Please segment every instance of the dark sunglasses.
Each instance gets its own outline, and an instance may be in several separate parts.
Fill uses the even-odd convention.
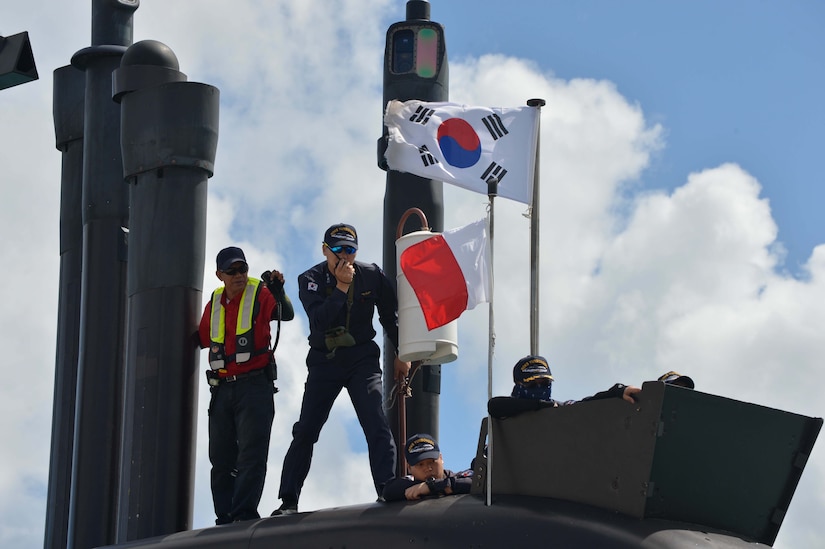
[[[529,388],[533,388],[546,387],[550,385],[550,380],[543,378],[544,379],[533,380],[529,382],[524,383],[523,386]]]
[[[222,271],[225,275],[233,276],[239,273],[243,274],[247,273],[249,268],[247,264],[243,264],[238,267],[232,267],[226,270]]]
[[[328,246],[331,251],[336,254],[343,252],[347,254],[354,254],[357,250],[357,248],[350,246],[338,246],[330,247]]]

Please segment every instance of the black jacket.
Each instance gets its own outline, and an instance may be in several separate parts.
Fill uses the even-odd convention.
[[[426,497],[439,497],[447,494],[442,490],[447,484],[452,488],[452,494],[463,494],[470,493],[472,482],[472,477],[470,473],[461,473],[457,474],[445,469],[445,474],[446,478],[435,482],[436,493]],[[422,482],[415,480],[410,476],[395,478],[386,484],[383,491],[383,497],[387,502],[396,501],[402,501],[406,499],[405,494],[406,489]]]
[[[488,402],[488,411],[493,418],[500,419],[515,416],[528,411],[533,411],[545,408],[551,408],[573,404],[577,402],[581,402],[611,398],[623,398],[623,396],[626,385],[617,382],[609,389],[584,398],[579,401],[569,401],[541,400],[525,398],[516,398],[507,396],[495,397],[491,398]]]
[[[389,279],[377,265],[354,262],[355,274],[352,287],[352,306],[349,315],[349,330],[358,345],[373,340],[376,335],[372,321],[374,312],[377,307],[380,322],[397,351],[398,344],[397,301],[395,290]],[[348,294],[336,288],[337,281],[323,261],[298,276],[299,297],[308,316],[310,333],[308,338],[310,347],[326,353],[325,332],[331,328],[347,325]]]

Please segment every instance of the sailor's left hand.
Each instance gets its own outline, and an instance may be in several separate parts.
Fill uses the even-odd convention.
[[[430,491],[428,486],[427,486],[426,482],[422,482],[409,487],[405,491],[405,498],[412,501],[417,500],[424,496],[430,495]]]

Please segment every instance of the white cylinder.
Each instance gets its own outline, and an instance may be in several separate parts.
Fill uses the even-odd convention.
[[[454,361],[458,356],[457,331],[457,319],[433,330],[428,330],[419,302],[400,266],[400,256],[409,247],[437,234],[430,231],[417,231],[402,236],[396,242],[396,259],[399,337],[399,358],[403,361],[421,361],[427,364],[442,364]]]

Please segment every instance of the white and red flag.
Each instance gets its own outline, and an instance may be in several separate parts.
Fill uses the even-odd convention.
[[[388,144],[385,156],[390,169],[452,184],[483,194],[488,194],[487,182],[492,178],[498,178],[497,195],[527,204],[531,204],[539,123],[539,109],[529,106],[509,108],[475,107],[445,102],[399,101],[388,101],[384,118],[388,131]]]
[[[428,330],[432,330],[455,320],[466,310],[473,309],[478,303],[489,302],[491,291],[490,247],[486,218],[465,226],[438,234],[412,245],[402,252],[399,260],[401,269],[419,301]]]

